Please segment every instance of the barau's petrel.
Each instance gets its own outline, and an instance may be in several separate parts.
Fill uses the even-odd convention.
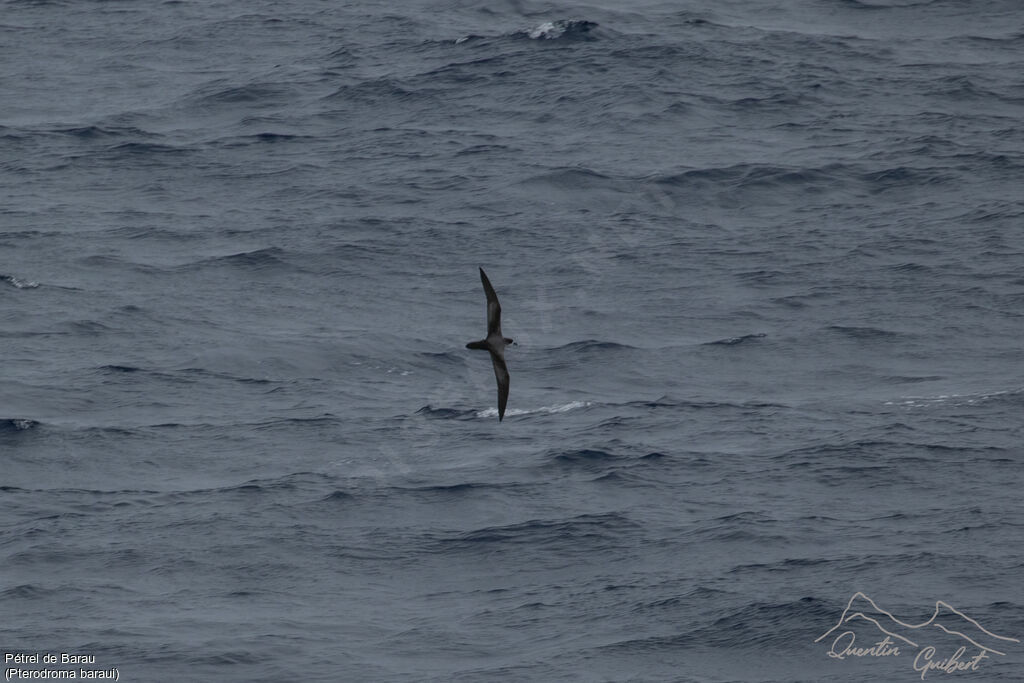
[[[480,275],[487,299],[487,314],[488,326],[487,337],[482,340],[468,343],[465,347],[472,349],[487,350],[490,354],[497,382],[499,422],[503,419],[508,397],[510,378],[504,357],[504,346],[513,343],[513,339],[503,337],[501,330],[501,308],[496,294],[484,271],[480,267]]]

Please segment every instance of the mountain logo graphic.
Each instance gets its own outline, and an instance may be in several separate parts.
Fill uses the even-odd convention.
[[[993,656],[1005,656],[1009,648],[1020,643],[1019,639],[997,634],[985,628],[977,621],[942,600],[936,602],[931,617],[920,623],[911,623],[897,618],[890,612],[881,608],[868,595],[858,591],[850,598],[837,623],[831,628],[816,638],[814,642],[831,642],[828,657],[841,660],[851,657],[897,657],[915,651],[913,666],[923,680],[929,671],[952,673],[978,670],[982,661]],[[857,645],[857,636],[866,633],[868,638],[878,638],[869,646]],[[938,655],[940,648],[949,648],[952,653],[945,657]]]

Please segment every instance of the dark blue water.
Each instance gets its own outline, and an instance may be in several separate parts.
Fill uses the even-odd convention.
[[[937,661],[963,645],[989,655],[973,670],[926,672],[925,680],[1024,681],[1024,125],[1024,11],[1017,2],[805,0],[789,3],[636,1],[625,8],[533,2],[61,2],[0,2],[0,648],[6,654],[85,654],[126,681],[920,681],[915,655],[931,644]],[[897,656],[829,657],[833,628],[858,590],[873,622],[913,642]],[[465,348],[487,325],[477,266],[484,266],[501,299],[512,387],[505,421],[499,422],[488,356]],[[881,633],[861,618],[856,645],[869,647]],[[21,670],[77,670],[40,662]]]

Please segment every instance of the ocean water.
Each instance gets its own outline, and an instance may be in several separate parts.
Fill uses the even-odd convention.
[[[774,681],[1024,681],[1024,124],[1024,10],[1016,0],[837,0],[591,3],[483,0],[208,2],[7,0],[0,5],[0,640],[10,678],[115,670],[123,681]],[[505,422],[497,419],[494,377],[486,354],[463,348],[487,329],[478,266],[485,268],[502,302],[512,387]],[[840,631],[866,648],[888,636],[900,653],[845,654]],[[918,668],[943,659],[955,672]]]

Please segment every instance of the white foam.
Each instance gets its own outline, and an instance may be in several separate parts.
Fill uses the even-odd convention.
[[[567,412],[573,410],[590,406],[593,403],[586,401],[573,401],[568,403],[548,406],[543,406],[533,409],[520,409],[512,408],[506,410],[505,416],[525,415],[535,413],[545,413],[550,414]],[[498,408],[489,408],[476,413],[476,417],[493,417],[498,415]]]
[[[10,284],[19,289],[27,289],[39,287],[39,283],[34,281],[24,280],[11,276],[6,276],[5,278]]]
[[[565,27],[558,27],[552,22],[545,22],[534,28],[528,32],[528,36],[532,39],[541,39],[539,38],[550,39],[557,38],[565,32]]]
[[[933,396],[908,396],[895,401],[885,401],[885,405],[893,406],[918,407],[941,405],[950,405],[957,406],[972,405],[984,402],[991,399],[1012,394],[1017,392],[1003,390],[989,393],[969,394],[945,394]]]

